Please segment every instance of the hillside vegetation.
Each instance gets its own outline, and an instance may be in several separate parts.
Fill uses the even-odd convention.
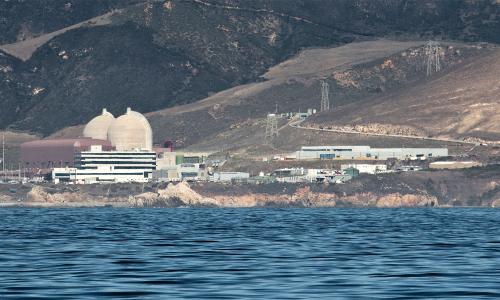
[[[177,146],[195,151],[217,151],[228,150],[243,154],[257,154],[296,150],[300,145],[329,144],[365,144],[381,147],[441,146],[456,147],[455,143],[416,140],[395,137],[363,136],[330,132],[318,132],[293,128],[287,125],[291,120],[281,119],[280,124],[280,134],[271,145],[264,145],[265,119],[266,114],[278,108],[278,112],[296,112],[319,107],[321,95],[319,83],[321,79],[330,83],[330,94],[333,112],[316,114],[302,125],[326,128],[346,127],[364,132],[423,136],[430,135],[461,139],[495,139],[499,132],[497,119],[498,111],[498,66],[495,58],[500,52],[496,46],[471,44],[443,43],[444,53],[441,63],[443,70],[430,76],[426,76],[424,42],[399,42],[388,40],[377,40],[368,42],[352,43],[342,47],[306,50],[298,55],[270,69],[264,76],[265,80],[257,83],[242,85],[216,94],[200,101],[147,114],[155,133],[154,137],[158,143],[166,139],[174,140]],[[68,128],[53,135],[54,137],[69,136],[79,136],[82,126]],[[468,115],[477,116],[474,120],[460,117]],[[444,98],[448,93],[454,93],[453,99]],[[464,131],[462,126],[468,126]]]
[[[0,93],[0,127],[48,135],[68,126],[83,124],[106,107],[115,114],[122,113],[127,105],[141,112],[150,112],[197,101],[229,88],[258,81],[269,68],[290,58],[307,47],[336,47],[350,43],[385,38],[412,40],[426,40],[430,39],[496,43],[500,42],[499,7],[497,0],[474,1],[436,0],[415,1],[407,0],[335,0],[302,1],[270,0],[245,1],[235,0],[173,0],[151,1],[130,0],[28,1],[13,0],[0,2],[0,50]],[[292,99],[275,97],[271,102],[290,110],[303,105]],[[198,134],[203,137],[226,129],[226,124],[216,124],[213,133],[208,129]],[[161,131],[157,136],[179,136],[175,125],[170,132]],[[375,91],[380,85],[389,90],[398,85],[399,80],[389,80],[393,86],[374,84]],[[188,132],[193,119],[188,114],[182,122]],[[195,144],[200,138],[186,137],[183,145]],[[168,124],[151,116],[158,129]],[[261,114],[270,108],[259,105],[255,115]],[[363,92],[355,97],[347,97],[346,102],[363,98]],[[242,103],[236,110],[247,110],[253,107]],[[303,89],[303,97],[311,97],[311,93]],[[283,87],[293,90],[294,81]],[[315,80],[306,84],[315,89]],[[278,69],[272,69],[268,76],[273,76]],[[211,114],[218,118],[218,107]],[[316,65],[325,63],[319,56]],[[320,72],[312,65],[314,74]],[[106,14],[106,19],[96,18]],[[81,22],[81,26],[69,27]],[[338,65],[335,61],[327,65]],[[239,116],[235,123],[241,123]]]

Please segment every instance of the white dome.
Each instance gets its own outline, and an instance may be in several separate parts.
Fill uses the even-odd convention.
[[[152,150],[152,130],[150,125],[146,118],[140,113],[133,111],[129,108],[127,108],[127,112],[113,121],[109,128],[107,135],[108,140],[115,146],[117,151],[124,151],[137,149]]]
[[[83,136],[88,138],[106,140],[107,136],[108,130],[111,124],[115,120],[114,116],[105,109],[103,109],[102,114],[92,119],[85,127],[83,131]]]

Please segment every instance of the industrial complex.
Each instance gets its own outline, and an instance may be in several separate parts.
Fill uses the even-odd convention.
[[[429,161],[448,156],[448,148],[372,148],[368,146],[329,145],[313,146],[303,146],[295,152],[261,157],[260,161],[293,161],[299,162],[331,161],[330,168],[306,168],[300,167],[282,168],[269,172],[261,172],[252,175],[248,172],[222,171],[225,160],[210,153],[191,153],[175,151],[173,142],[167,141],[160,145],[153,145],[153,134],[151,126],[145,116],[128,107],[123,115],[116,117],[105,109],[84,127],[81,137],[72,139],[46,139],[27,142],[20,145],[20,156],[23,178],[41,178],[58,183],[74,183],[78,184],[136,182],[211,181],[224,183],[239,182],[255,183],[284,182],[292,183],[307,182],[320,182],[343,183],[363,173],[372,174],[406,171],[415,171],[423,169],[416,163],[412,165],[411,161]],[[316,112],[310,108],[306,113],[280,117],[303,119]],[[389,166],[389,161],[405,162]],[[433,164],[437,168],[443,165]]]

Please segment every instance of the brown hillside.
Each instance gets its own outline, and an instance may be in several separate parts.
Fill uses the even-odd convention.
[[[500,141],[500,49],[495,48],[483,51],[481,55],[470,58],[450,70],[445,70],[440,74],[436,74],[427,80],[423,80],[407,88],[388,93],[368,102],[354,103],[336,108],[334,112],[318,115],[309,122],[321,126],[332,126],[369,132],[395,132],[405,129],[421,135],[441,136],[459,138],[479,138]]]
[[[446,90],[455,91],[461,88],[466,80],[458,78],[466,73],[473,74],[473,70],[485,74],[485,80],[479,86],[494,86],[495,63],[498,56],[496,47],[459,44],[442,44],[446,49],[442,60],[443,70],[427,79],[423,67],[423,42],[399,42],[382,40],[350,44],[339,48],[305,50],[297,56],[272,68],[264,76],[266,81],[239,86],[216,94],[201,101],[151,113],[147,115],[152,125],[156,143],[168,138],[175,141],[177,146],[192,150],[217,151],[230,149],[239,153],[255,154],[295,150],[299,145],[314,144],[368,144],[374,146],[441,146],[447,143],[396,138],[384,138],[351,134],[325,133],[294,129],[288,126],[286,120],[281,121],[280,137],[274,141],[273,146],[262,146],[266,113],[274,111],[277,104],[279,112],[303,111],[309,108],[318,108],[320,100],[319,79],[324,78],[330,83],[330,95],[337,111],[326,114],[319,114],[309,121],[318,126],[327,126],[351,124],[370,117],[376,120],[377,115],[371,115],[372,107],[379,108],[375,113],[387,116],[393,114],[403,125],[410,118],[409,126],[413,126],[411,115],[411,97],[416,97],[419,87],[425,87],[424,97],[428,97],[428,112],[434,114],[438,120],[442,117],[442,123],[428,123],[428,126],[449,126],[456,121],[448,116],[455,114],[467,114],[467,110],[486,107],[492,102],[486,95],[495,94],[494,89],[484,90],[475,87],[475,82],[468,82],[468,104],[451,106],[454,102],[439,102],[439,96]],[[477,126],[463,129],[472,136],[485,128],[491,133],[499,130],[487,124],[493,124],[494,117],[485,113],[478,117]],[[75,136],[81,133],[81,127],[72,127],[59,132],[52,136]],[[447,83],[441,92],[439,84]],[[476,94],[478,98],[472,99]]]
[[[317,77],[337,70],[341,70],[357,64],[382,58],[415,46],[420,45],[424,42],[401,42],[386,40],[376,40],[349,44],[342,47],[306,50],[290,60],[271,68],[268,73],[264,75],[265,81],[238,86],[213,95],[201,101],[154,112],[147,115],[153,127],[155,140],[159,142],[166,138],[175,140],[179,146],[188,146],[211,139],[228,130],[254,123],[259,124],[267,112],[274,110],[277,103],[280,111],[297,111],[317,107],[319,103],[317,81]],[[75,137],[82,133],[82,125],[67,128],[55,133],[51,137]],[[306,69],[297,66],[308,66]]]

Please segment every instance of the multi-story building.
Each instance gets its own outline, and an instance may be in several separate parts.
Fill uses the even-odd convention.
[[[120,151],[103,151],[101,146],[96,145],[91,147],[90,151],[83,151],[75,154],[75,167],[58,168],[54,168],[52,172],[52,178],[56,181],[73,181],[86,183],[99,182],[146,182],[152,179],[152,174],[156,167],[156,153],[148,150]]]

